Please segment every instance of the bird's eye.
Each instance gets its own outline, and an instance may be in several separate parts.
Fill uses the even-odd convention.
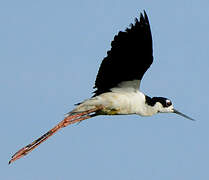
[[[170,100],[166,100],[166,106],[168,107],[172,105],[171,101]]]

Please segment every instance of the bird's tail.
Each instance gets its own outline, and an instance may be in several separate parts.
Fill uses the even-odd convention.
[[[67,115],[64,119],[53,128],[43,135],[34,141],[30,144],[29,144],[18,151],[14,154],[9,162],[9,164],[26,155],[37,147],[42,143],[45,141],[59,130],[71,124],[78,123],[76,122],[80,122],[83,120],[88,119],[95,116],[96,114],[94,113],[102,109],[102,108],[103,107],[99,106],[95,108],[82,112],[76,112],[78,113],[73,112],[68,114]]]

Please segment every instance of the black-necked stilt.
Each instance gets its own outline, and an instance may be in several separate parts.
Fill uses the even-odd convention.
[[[104,58],[101,64],[95,83],[95,89],[93,97],[77,104],[76,108],[67,114],[65,119],[52,129],[32,143],[26,146],[13,155],[11,160],[8,162],[10,163],[26,155],[40,144],[51,136],[60,129],[74,123],[99,115],[120,115],[135,114],[143,116],[151,116],[157,113],[176,113],[188,119],[193,120],[193,119],[176,110],[169,99],[162,97],[154,97],[152,98],[139,91],[140,83],[144,74],[153,62],[152,37],[148,18],[144,10],[144,15],[140,14],[140,20],[136,19],[134,26],[133,24],[123,32],[120,31],[114,38],[111,44],[111,50],[107,52],[107,57]]]

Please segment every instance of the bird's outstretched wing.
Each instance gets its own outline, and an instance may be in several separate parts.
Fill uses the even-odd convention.
[[[95,84],[94,88],[96,88],[94,96],[98,95],[102,93],[110,91],[112,87],[113,88],[119,86],[128,86],[135,89],[139,89],[140,82],[144,74],[153,62],[152,37],[148,18],[146,13],[144,10],[144,15],[140,12],[140,19],[135,18],[135,24],[131,24],[130,27],[125,30],[125,32],[119,32],[114,38],[111,44],[111,50],[107,52],[107,57],[104,58],[102,62],[96,78]]]

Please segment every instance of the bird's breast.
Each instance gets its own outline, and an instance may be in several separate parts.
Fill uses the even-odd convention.
[[[99,100],[103,101],[101,102],[104,106],[104,108],[105,109],[101,110],[100,114],[112,115],[127,114],[137,114],[139,108],[140,108],[144,101],[144,97],[142,93],[138,92],[116,92],[118,93],[112,92],[107,93],[101,94],[99,98],[102,98]]]
[[[72,112],[80,112],[89,110],[99,106],[103,106],[103,109],[98,112],[97,113],[97,114],[104,115],[120,115],[133,114],[137,114],[143,116],[150,116],[154,114],[148,107],[145,102],[145,95],[139,91],[127,91],[129,92],[123,91],[119,91],[115,92],[110,92],[104,93],[84,101],[75,108]]]

